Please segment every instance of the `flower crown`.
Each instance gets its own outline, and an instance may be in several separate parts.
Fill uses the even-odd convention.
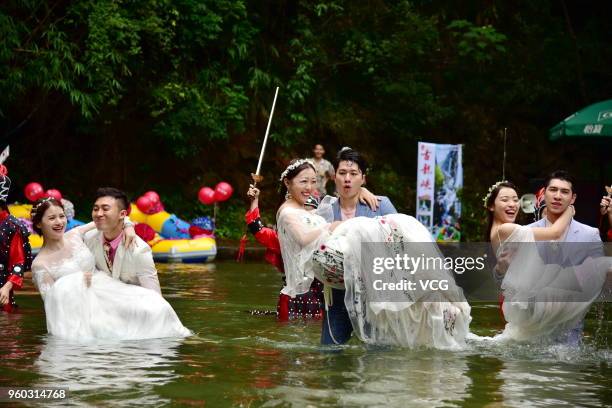
[[[489,188],[487,193],[483,199],[483,204],[484,208],[488,208],[487,206],[487,202],[491,196],[491,195],[495,189],[496,190],[502,183],[506,183],[509,181],[505,180],[500,180],[494,184]]]
[[[32,207],[31,212],[31,218],[33,218],[36,214],[39,208],[45,203],[55,199],[55,198],[50,196],[40,200],[40,202],[39,202]]]
[[[314,164],[312,160],[308,159],[301,159],[297,160],[288,166],[281,174],[279,181],[282,183],[283,179],[287,176],[290,171],[294,170],[300,166],[306,163],[311,164],[314,168]]]

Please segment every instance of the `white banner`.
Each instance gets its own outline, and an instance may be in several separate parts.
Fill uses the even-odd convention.
[[[417,205],[416,218],[430,230],[434,239],[438,242],[460,242],[461,235],[459,221],[461,214],[461,197],[463,185],[462,154],[462,145],[419,143],[418,148],[419,153],[418,162],[417,187]]]

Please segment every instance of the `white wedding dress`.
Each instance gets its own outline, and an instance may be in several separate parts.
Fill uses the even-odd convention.
[[[414,218],[403,214],[394,214],[374,218],[358,217],[347,220],[330,233],[329,224],[323,217],[305,210],[285,207],[278,214],[277,224],[286,277],[286,285],[281,292],[292,297],[306,292],[315,276],[328,286],[346,289],[344,300],[354,331],[361,340],[369,344],[390,345],[409,347],[425,346],[443,349],[456,349],[464,346],[470,323],[470,306],[466,301],[461,288],[456,285],[451,271],[440,268],[436,270],[419,270],[413,274],[406,270],[396,268],[388,272],[385,277],[393,277],[397,283],[402,280],[416,282],[414,289],[394,292],[375,290],[374,281],[381,276],[374,274],[372,268],[362,266],[362,248],[376,253],[363,254],[368,260],[373,255],[391,257],[398,253],[416,257],[426,256],[441,257],[440,252],[426,228]],[[418,280],[444,280],[449,284],[446,290],[421,289]],[[339,269],[343,269],[343,276],[334,275]]]
[[[175,312],[167,301],[155,291],[115,280],[103,272],[95,270],[95,261],[92,254],[84,243],[80,228],[75,228],[64,235],[64,248],[43,257],[39,255],[32,264],[33,281],[43,297],[48,333],[61,338],[83,341],[98,340],[130,340],[169,337],[185,337],[193,334],[183,326]],[[84,272],[93,272],[90,286],[86,286]]]
[[[495,337],[496,340],[533,341],[553,341],[557,337],[576,327],[586,314],[590,306],[599,296],[606,279],[606,275],[612,267],[611,257],[588,257],[581,265],[566,267],[556,264],[544,264],[535,242],[532,229],[526,226],[518,226],[497,250],[498,255],[505,250],[513,252],[512,259],[501,285],[504,298],[502,309],[507,323],[503,332]],[[547,243],[549,252],[555,250],[554,243]]]

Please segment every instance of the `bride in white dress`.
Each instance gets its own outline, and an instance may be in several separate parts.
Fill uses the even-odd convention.
[[[124,283],[96,270],[94,257],[83,241],[83,234],[95,227],[93,223],[72,229],[65,234],[66,218],[61,203],[51,198],[38,200],[32,211],[33,226],[37,232],[43,236],[44,244],[32,265],[33,280],[43,298],[48,332],[53,335],[62,338],[82,341],[99,340],[129,340],[168,337],[185,337],[191,335],[190,331],[182,325],[178,317],[168,302],[155,291],[138,286]]]
[[[324,283],[327,289],[331,286],[346,289],[345,303],[355,332],[362,341],[371,344],[413,347],[423,346],[446,349],[460,348],[464,345],[470,322],[470,307],[466,301],[462,291],[455,283],[452,272],[442,268],[425,270],[419,270],[415,273],[397,268],[390,270],[386,277],[392,276],[396,281],[443,280],[449,284],[446,290],[422,289],[417,283],[413,290],[379,291],[372,285],[377,276],[371,269],[361,267],[362,248],[368,247],[367,243],[386,244],[378,247],[385,254],[391,256],[395,255],[394,249],[416,256],[440,257],[439,251],[427,230],[415,218],[401,214],[393,214],[374,218],[358,217],[342,222],[338,221],[330,222],[333,218],[320,216],[320,211],[331,211],[330,205],[320,204],[319,214],[309,213],[302,206],[316,184],[316,172],[308,160],[299,160],[292,163],[281,176],[281,181],[287,190],[286,200],[279,209],[277,215],[277,225],[286,275],[286,285],[281,292],[292,297],[306,292],[315,277]],[[326,295],[326,304],[331,299]]]
[[[504,181],[494,184],[485,198],[489,220],[488,237],[499,260],[502,256],[510,258],[507,269],[500,278],[503,297],[502,310],[507,323],[503,332],[494,338],[498,340],[531,341],[553,341],[560,336],[564,337],[580,323],[601,291],[611,266],[611,259],[599,256],[588,257],[579,265],[567,267],[557,264],[547,264],[543,261],[535,241],[550,241],[562,239],[572,221],[574,210],[571,204],[550,227],[536,227],[522,226],[514,223],[519,207],[519,200],[514,184]],[[553,250],[555,244],[550,244]]]

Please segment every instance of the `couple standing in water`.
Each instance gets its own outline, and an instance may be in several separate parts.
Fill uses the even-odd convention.
[[[294,297],[307,292],[315,278],[325,283],[326,307],[321,340],[323,344],[346,343],[353,329],[361,340],[367,343],[396,345],[413,347],[421,345],[439,348],[461,348],[469,331],[470,309],[461,290],[455,283],[450,270],[443,268],[420,271],[414,276],[396,268],[391,274],[398,280],[446,280],[449,286],[445,291],[423,290],[395,292],[392,300],[384,298],[371,287],[369,273],[359,262],[362,250],[370,243],[385,243],[413,251],[407,243],[428,243],[428,256],[441,256],[428,231],[412,217],[395,213],[394,209],[382,212],[368,210],[354,198],[351,206],[343,206],[343,192],[352,187],[355,179],[362,185],[365,180],[365,168],[361,156],[351,149],[343,149],[338,156],[336,178],[340,199],[324,201],[314,213],[304,207],[316,182],[313,164],[307,160],[296,160],[281,174],[282,192],[287,194],[277,213],[277,225],[286,282],[281,294]],[[598,247],[595,230],[573,221],[573,185],[558,173],[547,181],[546,194],[550,201],[551,215],[534,228],[514,225],[518,196],[511,185],[497,182],[485,199],[489,217],[489,235],[500,256],[498,273],[503,274],[501,286],[506,298],[503,306],[508,324],[498,340],[550,340],[576,343],[584,315],[601,290],[610,261],[599,252],[586,255],[564,253],[572,262],[551,263],[529,242],[555,240],[591,243],[590,247]],[[258,192],[250,189],[250,196],[256,196]],[[513,190],[515,195],[509,194],[504,188]],[[347,184],[342,188],[342,175]],[[514,209],[507,201],[515,202]]]
[[[463,342],[468,330],[470,309],[459,287],[455,285],[452,273],[442,268],[429,272],[432,278],[448,281],[449,287],[444,291],[417,290],[395,294],[392,300],[386,299],[370,285],[366,284],[359,263],[363,243],[393,243],[405,246],[411,243],[430,242],[429,250],[436,249],[428,231],[412,217],[397,213],[388,198],[382,197],[372,207],[358,200],[366,179],[367,164],[360,152],[344,147],[339,153],[336,162],[335,182],[339,198],[326,197],[315,211],[307,211],[304,206],[317,183],[315,168],[310,160],[296,160],[280,176],[281,196],[285,199],[277,213],[277,225],[286,283],[280,294],[295,297],[308,292],[313,282],[317,280],[325,285],[325,310],[321,338],[322,344],[342,344],[348,341],[353,330],[362,341],[373,344],[385,344],[411,347],[425,345],[441,348],[458,348]],[[416,279],[407,271],[396,270],[395,278],[399,281]],[[256,198],[258,190],[251,188],[248,195]]]
[[[393,270],[396,280],[434,279],[448,281],[448,287],[442,291],[425,290],[395,292],[392,300],[383,297],[373,289],[359,262],[367,243],[383,243],[405,250],[413,243],[428,243],[431,257],[441,256],[426,229],[413,218],[396,212],[389,200],[383,197],[367,205],[359,201],[366,175],[366,163],[358,152],[345,147],[340,153],[336,165],[336,184],[340,199],[327,197],[315,212],[305,210],[317,181],[314,167],[309,160],[296,160],[281,175],[283,202],[277,213],[280,248],[286,280],[281,293],[290,299],[309,292],[316,279],[325,285],[325,311],[321,341],[325,344],[344,344],[354,331],[363,342],[413,347],[421,345],[449,349],[462,347],[469,330],[470,309],[460,288],[454,282],[453,271],[443,268],[419,272],[416,277],[404,270]],[[64,234],[66,221],[61,203],[49,198],[40,200],[33,208],[33,224],[46,241],[32,268],[34,279],[44,299],[49,332],[57,336],[82,339],[98,338],[125,339],[186,336],[190,334],[161,295],[150,248],[134,235],[133,228],[124,222],[129,204],[124,194],[114,189],[100,189],[97,194],[92,215],[94,222]],[[499,254],[498,274],[505,297],[504,312],[509,323],[499,338],[521,340],[556,338],[566,332],[579,332],[584,314],[601,289],[608,266],[598,253],[580,257],[570,254],[572,264],[547,264],[534,245],[524,247],[513,244],[552,240],[588,242],[591,230],[572,220],[573,182],[558,175],[547,181],[546,192],[549,211],[545,225],[535,228],[513,225],[518,197],[512,184],[497,183],[486,198],[490,221],[489,235]],[[127,241],[135,241],[135,249],[126,249],[120,244],[124,235]],[[258,192],[252,188],[251,195],[256,197]],[[591,242],[597,244],[596,233]]]
[[[115,188],[100,188],[96,193],[92,214],[93,222],[65,232],[67,220],[62,203],[49,197],[38,200],[32,208],[32,220],[35,231],[43,236],[44,244],[32,264],[33,280],[40,292],[44,302],[48,332],[61,338],[81,340],[105,339],[112,340],[123,340],[165,337],[184,337],[192,334],[181,323],[173,309],[162,296],[150,247],[135,234],[133,226],[127,217],[129,203],[125,194]]]
[[[488,214],[488,227],[486,237],[492,244],[499,260],[493,273],[503,292],[502,311],[507,322],[505,331],[498,337],[523,341],[542,339],[570,345],[578,345],[582,339],[583,320],[591,304],[599,296],[611,267],[610,258],[605,258],[598,230],[574,220],[575,181],[566,171],[555,171],[546,178],[544,185],[545,216],[539,221],[526,226],[514,224],[520,206],[516,186],[506,181],[499,182],[492,186],[484,201]]]

